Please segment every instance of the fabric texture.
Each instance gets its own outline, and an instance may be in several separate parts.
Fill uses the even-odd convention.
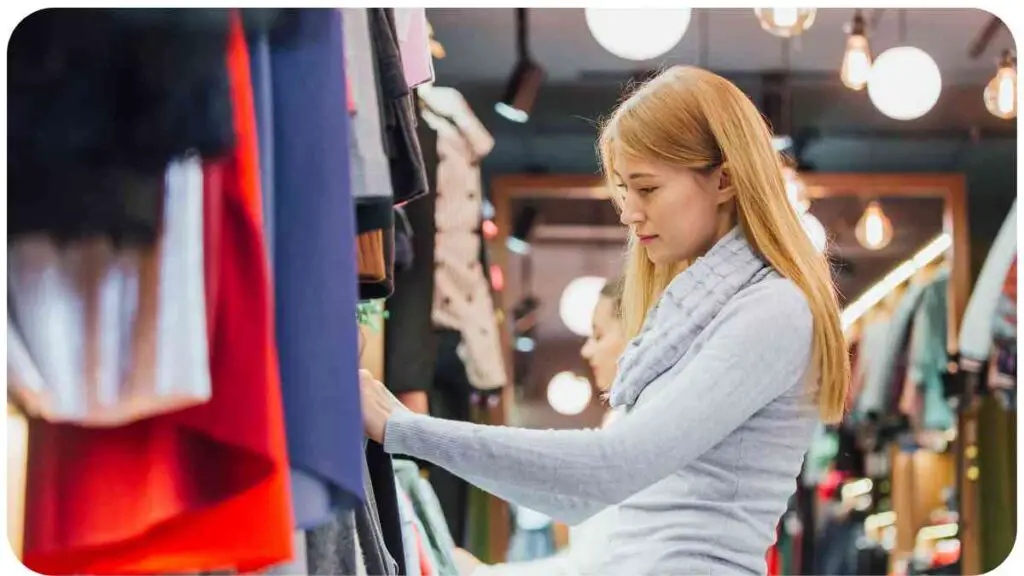
[[[167,171],[163,230],[156,249],[126,248],[118,251],[107,239],[82,240],[61,248],[48,236],[34,235],[14,240],[8,248],[8,299],[16,326],[8,322],[14,352],[8,365],[9,388],[28,413],[55,422],[71,422],[89,426],[115,426],[209,401],[211,394],[203,271],[203,178],[201,161],[195,157],[171,164]]]
[[[424,116],[437,133],[437,153],[439,160],[436,172],[436,198],[435,219],[436,229],[434,291],[432,317],[435,327],[459,330],[462,334],[463,355],[468,378],[476,389],[493,390],[505,386],[507,379],[490,283],[486,278],[481,260],[482,240],[479,232],[483,198],[481,187],[479,162],[491,149],[494,140],[467,137],[455,120],[447,120],[427,111]],[[466,105],[460,115],[475,117]]]
[[[611,505],[619,505],[619,521],[610,539],[616,544],[598,568],[601,573],[707,573],[719,571],[761,575],[765,570],[765,553],[775,540],[775,527],[786,508],[817,422],[816,410],[808,395],[813,319],[805,297],[793,283],[770,271],[730,297],[676,363],[645,386],[626,414],[612,426],[599,430],[531,430],[446,421],[401,410],[391,415],[385,429],[385,450],[436,462],[495,495],[574,525]],[[660,334],[666,325],[688,324],[691,319],[674,313],[686,299],[670,290],[663,295],[646,334]],[[712,249],[689,273],[701,272],[709,278],[728,275],[741,251]],[[651,352],[676,353],[671,346],[644,338]],[[716,300],[715,283],[708,284],[707,299]],[[741,239],[730,235],[725,245]]]
[[[362,548],[358,543],[355,516],[359,513],[352,510],[339,510],[328,524],[317,526],[306,533],[304,554],[307,560],[307,571],[302,573],[311,575],[341,575],[355,574],[361,569],[365,569]]]
[[[216,283],[216,300],[208,308],[210,361],[213,397],[205,404],[112,429],[97,430],[32,421],[27,476],[24,564],[37,572],[48,574],[175,573],[232,569],[247,572],[278,564],[292,558],[292,534],[288,487],[288,468],[273,329],[269,275],[262,237],[257,145],[248,55],[240,24],[234,22],[228,50],[235,129],[239,145],[231,156],[220,163],[204,163],[204,195],[223,194],[217,222],[205,226],[216,233],[215,267],[205,281]],[[212,255],[210,245],[204,243],[204,254]]]
[[[279,353],[289,454],[292,469],[323,485],[318,492],[313,482],[295,483],[296,526],[306,528],[331,519],[331,507],[354,507],[362,497],[362,431],[358,385],[357,289],[353,203],[348,171],[349,119],[347,114],[341,12],[335,9],[299,9],[293,27],[276,31],[271,37],[270,53],[273,91],[275,204],[273,211],[275,236],[274,255],[276,338]],[[330,507],[300,505],[326,502]]]
[[[992,345],[991,323],[994,316],[999,294],[1007,271],[1017,252],[1017,223],[1016,210],[1017,204],[1015,200],[995,239],[973,288],[960,326],[959,341],[960,354],[963,358],[983,363],[989,356]]]
[[[416,527],[416,515],[409,497],[399,484],[396,476],[395,481],[399,507],[405,560],[405,566],[407,574],[414,576],[422,574],[423,570],[421,561],[419,537]]]

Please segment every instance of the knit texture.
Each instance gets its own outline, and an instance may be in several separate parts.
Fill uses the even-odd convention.
[[[390,416],[385,432],[385,450],[433,461],[498,496],[574,525],[611,505],[618,505],[618,522],[610,537],[609,555],[590,574],[765,574],[765,552],[773,543],[777,524],[793,491],[818,418],[807,394],[812,342],[813,319],[805,297],[794,284],[772,271],[755,271],[737,285],[719,280],[733,277],[739,260],[747,261],[746,250],[712,250],[675,283],[648,320],[644,337],[634,346],[638,369],[666,364],[651,381],[636,386],[635,399],[616,425],[599,430],[530,430],[441,420],[401,410]],[[707,299],[723,302],[717,313],[694,315],[688,298],[700,293],[699,309]],[[694,331],[691,343],[676,347],[661,341]],[[719,243],[745,242],[736,232]],[[686,305],[668,304],[676,296]],[[690,281],[701,289],[685,290]]]

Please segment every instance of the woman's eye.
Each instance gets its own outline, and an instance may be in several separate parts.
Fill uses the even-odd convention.
[[[646,195],[652,193],[658,189],[657,187],[647,187],[643,188],[639,188],[638,191],[642,194]]]

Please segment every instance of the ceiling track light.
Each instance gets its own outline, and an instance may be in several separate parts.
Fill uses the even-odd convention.
[[[1002,119],[1014,119],[1017,114],[1017,58],[1014,50],[1004,50],[999,60],[996,74],[987,85],[983,94],[985,105],[988,111],[995,116]]]
[[[540,87],[545,77],[545,70],[530,57],[528,49],[527,8],[516,8],[517,47],[517,61],[508,82],[502,100],[495,104],[495,110],[508,120],[520,123],[524,123],[528,121]]]
[[[858,91],[863,89],[866,85],[871,71],[872,59],[869,42],[867,36],[867,26],[861,9],[856,9],[853,20],[844,27],[847,34],[846,49],[843,58],[841,68],[841,79],[844,85],[852,90]]]

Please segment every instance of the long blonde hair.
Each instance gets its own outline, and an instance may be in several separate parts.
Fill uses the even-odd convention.
[[[812,392],[822,420],[827,423],[839,422],[843,417],[850,376],[850,363],[840,323],[840,311],[827,260],[813,247],[786,195],[781,156],[773,149],[771,130],[749,98],[727,79],[697,67],[671,67],[641,87],[617,108],[603,127],[598,144],[601,160],[610,186],[614,154],[660,161],[695,170],[706,170],[724,165],[734,190],[739,224],[754,249],[781,275],[791,280],[807,297],[813,317]],[[624,327],[630,339],[640,332],[645,316],[675,275],[686,269],[687,263],[658,267],[649,260],[634,235],[630,234],[622,305]]]

